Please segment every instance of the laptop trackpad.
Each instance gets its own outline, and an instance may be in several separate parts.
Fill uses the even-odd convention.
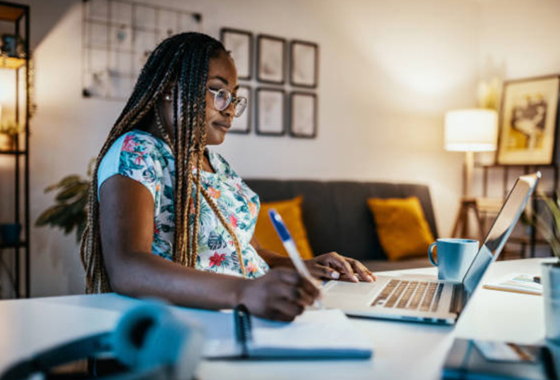
[[[377,284],[375,283],[367,283],[363,282],[357,283],[341,282],[337,282],[330,287],[329,286],[328,293],[330,295],[341,293],[346,295],[363,296],[369,294],[372,290],[376,288]]]

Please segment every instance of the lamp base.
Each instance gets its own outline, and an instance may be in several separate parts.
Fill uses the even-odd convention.
[[[460,206],[454,225],[452,232],[452,237],[456,237],[469,238],[469,211],[473,210],[475,215],[475,219],[478,229],[478,238],[481,243],[484,238],[484,234],[483,219],[480,214],[476,198],[472,197],[462,197],[460,201]]]

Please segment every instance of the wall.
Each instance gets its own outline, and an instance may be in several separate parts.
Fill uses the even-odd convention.
[[[402,0],[391,2],[376,0],[355,0],[350,2],[306,0],[292,1],[219,0],[171,1],[158,2],[200,12],[204,15],[204,31],[216,37],[223,26],[317,42],[320,46],[319,134],[316,140],[231,135],[219,149],[243,177],[381,180],[430,184],[441,235],[450,233],[460,191],[462,155],[443,151],[443,115],[446,110],[474,106],[476,82],[478,78],[480,5],[475,2],[460,0]],[[52,203],[52,195],[43,193],[44,187],[71,173],[84,173],[89,160],[96,154],[124,103],[81,98],[81,2],[68,0],[44,1],[20,1],[31,5],[37,76],[36,90],[38,111],[32,123],[31,190],[32,220]],[[32,296],[79,293],[83,291],[83,274],[74,237],[65,237],[57,230],[32,228]]]

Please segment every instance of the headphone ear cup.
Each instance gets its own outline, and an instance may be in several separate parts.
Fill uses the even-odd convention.
[[[181,321],[173,315],[170,309],[168,313],[159,315],[158,325],[153,328],[149,333],[146,343],[143,350],[139,355],[141,370],[147,370],[156,366],[166,365],[171,371],[173,379],[189,379],[193,378],[197,365],[201,358],[204,341],[204,336],[202,328],[197,324],[187,319]]]
[[[145,367],[142,361],[145,356],[146,347],[151,345],[150,341],[153,341],[154,330],[161,328],[161,320],[165,318],[169,315],[169,311],[160,305],[154,304],[149,304],[140,306],[129,311],[120,319],[114,332],[111,337],[111,341],[114,353],[116,357],[121,363],[131,368]]]

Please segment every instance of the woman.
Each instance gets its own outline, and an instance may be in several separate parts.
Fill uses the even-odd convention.
[[[221,43],[210,37],[199,33],[185,33],[165,39],[151,54],[123,111],[117,120],[99,154],[92,180],[87,228],[82,239],[81,254],[86,273],[87,293],[113,291],[133,296],[158,296],[179,305],[212,309],[229,308],[243,302],[254,315],[279,320],[291,320],[320,295],[316,286],[298,275],[287,258],[262,248],[253,235],[259,204],[258,196],[248,188],[222,157],[205,149],[207,145],[222,144],[233,119],[245,110],[246,100],[235,95],[237,88],[237,73],[233,61]],[[373,275],[360,263],[331,252],[306,262],[313,276],[324,279],[343,278],[350,281],[373,281]]]

